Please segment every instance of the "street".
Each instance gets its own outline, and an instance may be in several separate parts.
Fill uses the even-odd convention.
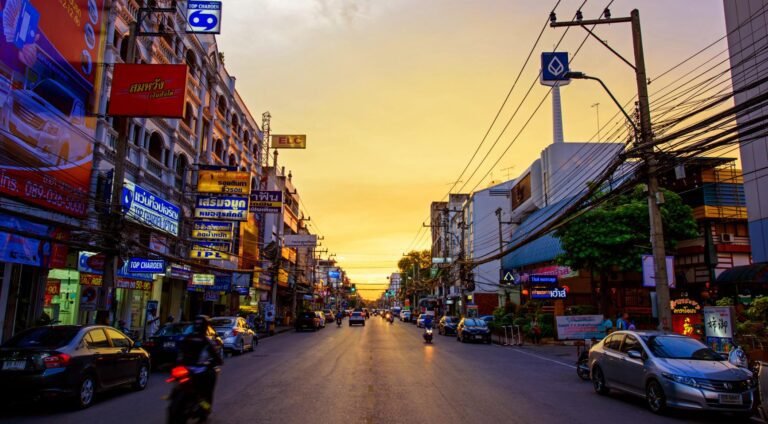
[[[290,332],[262,340],[255,352],[226,358],[217,386],[212,423],[262,422],[267,423],[345,422],[388,423],[436,422],[445,423],[585,423],[622,421],[622,423],[731,422],[732,417],[676,412],[667,417],[656,416],[647,410],[642,400],[615,394],[605,397],[595,394],[590,384],[578,378],[572,365],[575,355],[574,347],[542,346],[506,347],[495,345],[458,343],[454,337],[437,336],[432,346],[423,344],[420,328],[397,321],[392,324],[373,316],[364,327],[349,327],[346,320],[340,329],[333,322],[321,331],[301,333]],[[8,423],[54,422],[59,423],[164,423],[166,402],[162,399],[171,389],[164,381],[166,373],[154,372],[147,390],[140,392],[121,390],[101,395],[93,407],[79,412],[50,407],[20,407],[0,414],[0,421]]]

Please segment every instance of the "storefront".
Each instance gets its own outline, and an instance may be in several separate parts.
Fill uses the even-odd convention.
[[[80,273],[74,269],[53,269],[49,271],[45,286],[43,305],[43,310],[53,322],[66,325],[76,325],[82,322],[80,314],[80,293],[81,295]]]

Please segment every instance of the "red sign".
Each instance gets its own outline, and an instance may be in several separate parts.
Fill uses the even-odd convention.
[[[61,281],[57,279],[48,279],[46,282],[46,287],[45,291],[46,295],[51,295],[51,296],[60,294],[60,289]]]
[[[699,314],[672,314],[672,328],[675,333],[681,334],[686,336],[697,337],[696,331],[696,327],[702,325],[702,316]]]
[[[80,276],[80,284],[90,286],[102,286],[102,275],[85,273],[81,272],[79,276]]]
[[[187,80],[187,65],[131,64],[115,64],[114,69],[108,114],[114,116],[157,117],[182,118],[184,113],[185,99]]]

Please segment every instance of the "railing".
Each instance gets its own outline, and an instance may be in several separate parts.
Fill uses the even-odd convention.
[[[163,175],[164,167],[155,159],[151,157],[147,156],[146,166],[146,170],[158,177],[162,179]]]

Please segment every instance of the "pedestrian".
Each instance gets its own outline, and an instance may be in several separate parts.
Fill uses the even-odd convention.
[[[540,343],[541,335],[541,328],[538,322],[536,317],[534,317],[530,325],[530,328],[533,341],[533,344],[538,344]]]
[[[610,318],[606,318],[602,325],[603,328],[606,334],[606,335],[611,333],[613,330],[613,323]]]
[[[159,322],[160,318],[156,316],[156,309],[150,309],[147,313],[147,318],[145,324],[145,332],[144,337],[145,339],[154,335],[155,335],[159,328]]]
[[[634,331],[635,329],[636,331],[636,326],[634,320],[633,320],[629,322],[628,330]]]
[[[616,326],[617,330],[627,330],[629,326],[629,314],[625,312],[621,315],[617,317]]]

